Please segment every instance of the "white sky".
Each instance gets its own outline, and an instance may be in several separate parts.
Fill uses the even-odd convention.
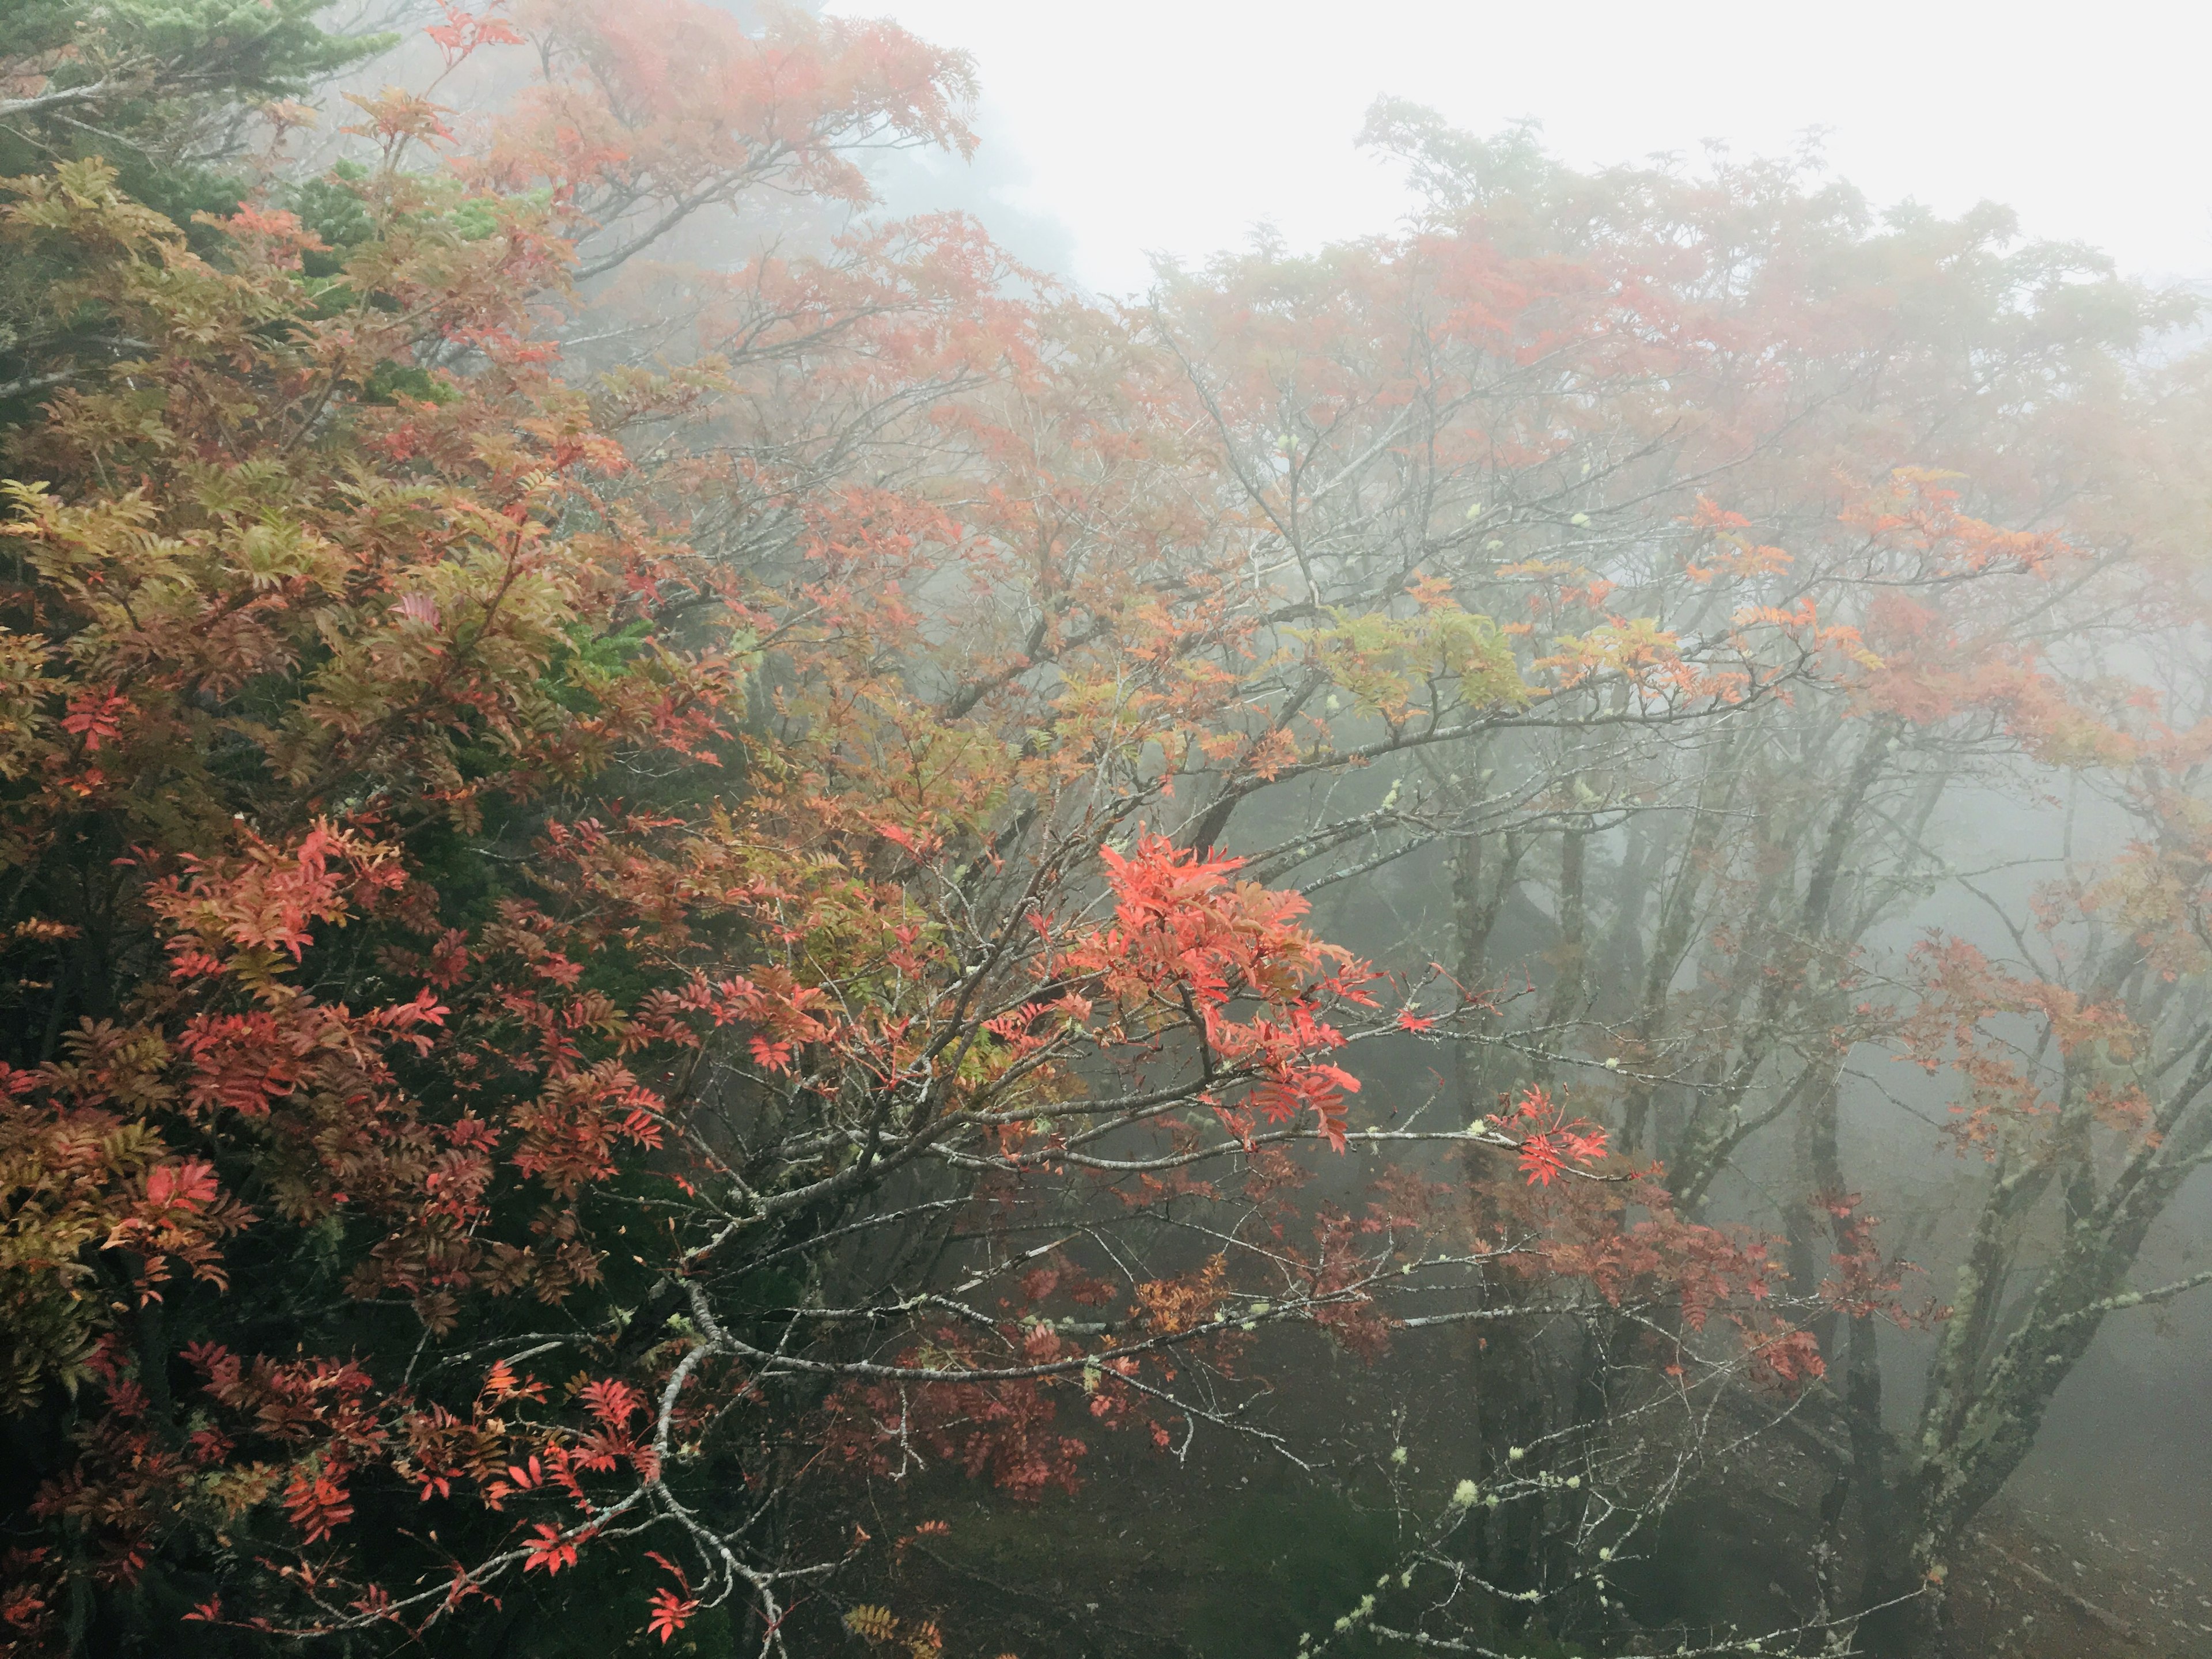
[[[1990,198],[2014,205],[2030,233],[2095,242],[2136,274],[2212,275],[2212,4],[2160,0],[1649,0],[1639,5],[1609,0],[1358,0],[1336,5],[1292,0],[834,0],[834,11],[891,17],[924,38],[972,52],[984,87],[982,172],[996,194],[1067,227],[1076,276],[1107,292],[1141,288],[1152,250],[1193,257],[1238,243],[1264,218],[1298,246],[1389,228],[1407,205],[1389,172],[1352,149],[1367,104],[1385,91],[1438,108],[1454,125],[1484,132],[1534,115],[1553,149],[1576,164],[1606,164],[1723,139],[1739,154],[1788,152],[1803,129],[1825,126],[1832,165],[1881,204],[1910,196],[1948,212]]]

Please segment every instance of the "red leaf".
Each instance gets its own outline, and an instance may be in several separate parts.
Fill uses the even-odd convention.
[[[564,1567],[574,1565],[577,1558],[576,1543],[563,1538],[558,1527],[542,1522],[536,1524],[537,1541],[530,1547],[530,1553],[526,1561],[526,1571],[544,1568],[550,1577]]]
[[[664,1589],[655,1592],[650,1600],[651,1613],[647,1628],[665,1644],[683,1628],[698,1606],[696,1600],[680,1597],[674,1592]]]

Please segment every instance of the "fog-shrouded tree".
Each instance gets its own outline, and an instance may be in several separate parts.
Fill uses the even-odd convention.
[[[965,220],[870,217],[871,153],[969,144],[969,64],[887,25],[652,0],[435,15],[436,85],[324,110],[336,160],[307,168],[265,148],[307,112],[250,113],[384,49],[283,7],[54,8],[15,42],[0,234],[15,271],[0,695],[8,1034],[0,1052],[0,1303],[11,1443],[5,1629],[21,1652],[952,1650],[1079,1632],[1120,1570],[1105,1528],[1045,1587],[975,1577],[947,1481],[1011,1514],[1111,1510],[1123,1485],[1200,1504],[1211,1459],[1271,1466],[1364,1515],[1356,1581],[1334,1564],[1252,1626],[1296,1651],[1906,1651],[1936,1638],[1943,1577],[2104,1318],[2184,1291],[2128,1275],[2212,1134],[2203,1060],[2192,371],[2152,353],[2181,309],[1989,213],[1879,216],[1808,163],[1575,174],[1522,134],[1476,142],[1392,104],[1370,123],[1429,203],[1402,232],[1305,256],[1265,243],[1104,307],[1010,260]],[[1955,1288],[1908,1293],[1840,1132],[1868,1055],[1958,1079],[1956,1142],[1991,1165]],[[1811,1446],[1822,1486],[1800,1537],[1806,1595],[1756,1629],[1655,1597],[1645,1566],[1730,1445]],[[1898,939],[1987,888],[1959,805],[2071,791],[2103,814],[1998,938]],[[1914,1434],[1882,1428],[1881,1325],[1931,1322],[1938,1353]],[[175,182],[222,159],[223,199]],[[1411,1426],[1442,1387],[1449,1428]]]

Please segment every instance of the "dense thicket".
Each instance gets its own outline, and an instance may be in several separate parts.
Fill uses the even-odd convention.
[[[1427,205],[1401,233],[1301,258],[1264,245],[1109,306],[1012,264],[969,222],[870,220],[872,158],[915,144],[966,149],[967,62],[889,27],[641,0],[435,17],[440,88],[326,101],[331,152],[298,162],[308,88],[380,48],[276,6],[52,4],[3,40],[8,476],[0,630],[0,1245],[11,1651],[455,1652],[966,1650],[1140,1628],[1160,1589],[1117,1551],[1137,1493],[1187,1506],[1271,1464],[1293,1494],[1259,1534],[1350,1516],[1317,1570],[1211,1640],[1349,1652],[1914,1651],[1940,1640],[1945,1575],[2107,1316],[2184,1292],[2136,1268],[2211,1141],[2203,362],[2169,348],[2187,308],[1982,212],[1881,214],[1808,166],[1573,173],[1518,133],[1480,142],[1386,103],[1366,138],[1407,164]],[[1796,1500],[1802,1572],[1761,1630],[1653,1588],[1670,1526],[1713,1498]],[[1920,1282],[1884,1247],[1864,1137],[1902,1057],[1916,1146],[1948,1139],[1979,1183],[1936,1227],[1944,1273]],[[1885,1427],[1885,1328],[1936,1334],[1914,1429]],[[1092,1534],[1021,1584],[1023,1515],[1058,1503]],[[1741,1454],[1771,1441],[1814,1471],[1785,1477]]]

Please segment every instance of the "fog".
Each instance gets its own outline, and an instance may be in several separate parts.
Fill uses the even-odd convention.
[[[827,1655],[1099,1659],[2212,1659],[2212,193],[2200,86],[2212,18],[2176,5],[2048,17],[1991,6],[1037,5],[656,0],[42,0],[0,15],[0,1004],[2,1655]]]
[[[1876,202],[1915,200],[1951,215],[1988,199],[2014,209],[2029,234],[2094,246],[2131,274],[2172,277],[2212,274],[2212,193],[2195,66],[2212,51],[2212,27],[2201,8],[2154,0],[2126,0],[2088,20],[2064,7],[2006,7],[1971,0],[1784,8],[1693,0],[1661,6],[1597,3],[1547,8],[1392,1],[1355,9],[1293,0],[1267,6],[1142,0],[1104,12],[983,0],[918,0],[896,7],[840,4],[846,15],[891,15],[927,38],[957,43],[975,56],[982,83],[977,180],[986,198],[1036,226],[1040,252],[1065,236],[1063,272],[1107,294],[1141,291],[1156,255],[1201,260],[1266,222],[1300,249],[1386,229],[1414,204],[1400,176],[1351,145],[1371,100],[1389,94],[1436,109],[1456,127],[1486,132],[1529,119],[1563,159],[1591,168],[1671,155],[1692,164],[1714,143],[1746,156],[1789,155],[1808,143]]]

